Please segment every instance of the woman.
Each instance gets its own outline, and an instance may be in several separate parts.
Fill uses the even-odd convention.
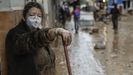
[[[25,6],[23,12],[23,18],[19,24],[8,32],[6,39],[6,44],[5,42],[6,50],[8,71],[8,75],[55,75],[55,54],[51,48],[50,44],[54,39],[57,35],[62,36],[62,38],[65,44],[68,45],[71,43],[71,36],[70,32],[61,28],[43,28],[42,25],[43,13],[43,9],[40,4],[39,4],[35,2],[30,2],[26,5]]]

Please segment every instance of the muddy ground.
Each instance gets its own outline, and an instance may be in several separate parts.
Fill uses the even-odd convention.
[[[69,55],[72,72],[73,75],[133,75],[133,39],[132,41],[133,35],[132,36],[133,31],[133,16],[131,15],[125,15],[121,17],[121,20],[119,20],[119,27],[117,35],[112,28],[112,24],[113,23],[109,22],[106,24],[102,22],[96,22],[94,26],[99,28],[99,33],[92,33],[90,35],[90,29],[86,30],[82,29],[82,25],[80,31],[78,34],[75,34],[74,30],[73,26],[74,27],[72,23],[69,23],[66,28],[67,29],[71,31],[73,35],[73,39],[72,43],[68,48]],[[56,62],[57,66],[57,75],[68,75],[66,63],[63,49],[62,42],[60,41],[58,41],[61,45],[58,47],[56,52],[57,58]],[[94,49],[95,44],[99,42],[99,41],[105,44],[105,49]]]

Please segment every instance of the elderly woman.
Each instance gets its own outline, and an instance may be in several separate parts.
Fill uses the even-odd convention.
[[[7,61],[8,71],[8,75],[55,75],[55,54],[53,50],[51,48],[50,44],[54,39],[54,38],[58,36],[62,36],[62,38],[67,46],[68,45],[71,43],[71,33],[68,31],[64,29],[60,28],[44,28],[42,27],[43,13],[44,15],[43,9],[40,4],[39,4],[35,2],[30,2],[25,5],[23,12],[23,18],[18,25],[9,31],[6,38],[6,44],[5,42],[6,49]]]

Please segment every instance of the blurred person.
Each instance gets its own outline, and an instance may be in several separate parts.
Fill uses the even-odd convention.
[[[94,9],[93,7],[94,17],[94,18],[96,22],[99,18],[99,12],[100,8],[98,7],[96,3],[94,3]]]
[[[78,33],[80,22],[80,7],[79,6],[75,6],[77,7],[73,10],[74,20],[75,33]]]
[[[116,33],[118,29],[118,18],[120,14],[118,7],[117,9],[117,4],[115,3],[113,3],[113,8],[111,10],[112,20],[113,28],[115,31]]]
[[[66,15],[64,6],[64,2],[61,2],[59,6],[59,21],[62,25],[63,28],[65,28],[66,19]]]
[[[62,28],[43,28],[42,24],[44,15],[44,12],[42,6],[38,3],[34,2],[30,2],[26,4],[23,11],[23,18],[17,26],[11,29],[8,33],[6,37],[5,47],[6,51],[7,63],[7,75],[56,75],[55,64],[55,54],[51,47],[50,43],[58,36],[61,36],[63,41],[64,41],[65,45],[70,45],[71,41],[71,33],[68,31]]]
[[[69,6],[67,2],[65,2],[63,3],[64,7],[66,20],[70,20],[71,18]]]

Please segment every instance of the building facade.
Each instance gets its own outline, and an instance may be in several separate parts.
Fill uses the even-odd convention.
[[[133,0],[108,0],[108,4],[109,12],[112,7],[112,3],[116,3],[118,6],[118,8],[120,8],[123,14],[127,13],[128,10],[133,10]]]

